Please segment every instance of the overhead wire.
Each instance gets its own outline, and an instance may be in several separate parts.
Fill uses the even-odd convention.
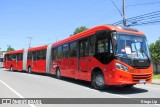
[[[156,11],[154,12],[149,13],[142,15],[141,15],[134,17],[126,19],[127,21],[127,25],[130,26],[142,25],[146,24],[155,23],[159,23],[160,19],[160,11]],[[121,21],[119,21],[115,23],[112,24],[114,25],[122,25],[123,23],[122,19]]]
[[[160,2],[149,2],[147,3],[142,3],[130,5],[125,6],[127,7],[135,6],[148,5],[159,4]]]

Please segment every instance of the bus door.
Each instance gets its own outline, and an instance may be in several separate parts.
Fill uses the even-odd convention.
[[[17,70],[22,70],[22,62],[23,58],[22,53],[18,53],[20,54],[17,54],[16,67],[17,65],[16,69],[17,67]]]
[[[87,80],[87,79],[89,75],[88,70],[89,60],[90,62],[88,54],[89,52],[89,48],[88,39],[82,39],[84,40],[80,40],[78,44],[79,44],[79,53],[78,58],[79,56],[78,61],[79,65],[78,63],[79,67],[78,65],[79,77],[79,78],[83,80]]]
[[[4,60],[4,66],[5,68],[9,68],[9,59],[10,61],[9,55],[5,55]]]
[[[11,56],[13,55],[8,54],[7,56],[6,63],[6,67],[9,69],[12,64],[11,63],[12,61]]]
[[[35,67],[36,65],[36,69],[38,72],[42,72],[45,73],[46,71],[46,50],[41,50],[37,51],[37,57],[36,64]]]
[[[77,41],[73,41],[75,42],[71,42],[69,45],[70,47],[68,55],[69,53],[69,55],[68,70],[69,68],[70,77],[77,79],[78,78],[77,75],[78,77],[77,70],[78,72],[77,67],[78,69],[77,64],[77,59],[78,61],[77,56],[77,49],[78,51],[77,46]]]
[[[35,50],[33,53],[32,66],[32,71],[37,71],[37,52]]]
[[[13,69],[17,70],[17,61],[16,54],[12,54],[11,57],[11,63],[12,61],[11,65],[13,66]]]
[[[14,70],[18,70],[18,58],[17,60],[18,56],[17,54],[13,55],[15,56],[14,61],[14,65],[13,63],[14,67]]]

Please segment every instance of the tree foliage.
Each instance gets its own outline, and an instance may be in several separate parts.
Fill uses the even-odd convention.
[[[86,26],[79,26],[81,27],[77,27],[72,35],[69,36],[72,36],[76,34],[84,31],[88,29]]]
[[[14,51],[14,47],[13,49],[10,45],[7,49],[7,52]]]
[[[152,61],[155,63],[159,64],[160,62],[160,40],[158,40],[154,43],[151,43],[149,47],[151,55]]]
[[[160,62],[160,40],[158,40],[154,43],[151,43],[149,47],[151,55],[152,61],[155,65],[156,67],[156,74],[158,71],[158,67],[157,67]]]

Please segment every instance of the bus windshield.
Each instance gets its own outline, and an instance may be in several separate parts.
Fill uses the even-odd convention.
[[[148,46],[147,41],[145,36],[132,35],[126,34],[118,34],[115,36],[113,36],[113,38],[116,42],[115,49],[115,53],[116,55],[132,59],[150,59],[150,56]]]

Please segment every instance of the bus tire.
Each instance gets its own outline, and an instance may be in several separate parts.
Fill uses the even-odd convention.
[[[32,71],[31,67],[28,67],[28,73],[32,73]]]
[[[14,71],[13,68],[13,66],[10,66],[10,71]]]
[[[93,75],[92,80],[92,84],[95,89],[101,90],[105,89],[105,82],[103,72],[102,74],[99,70],[99,72],[94,72]]]
[[[56,70],[56,77],[57,79],[61,79],[60,69],[58,67]]]

